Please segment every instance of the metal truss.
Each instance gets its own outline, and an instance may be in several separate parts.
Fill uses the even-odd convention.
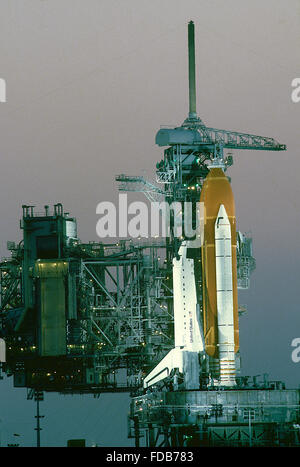
[[[122,174],[115,177],[116,181],[120,183],[119,187],[119,191],[132,192],[141,192],[145,194],[148,199],[152,202],[158,201],[162,199],[164,192],[159,188],[154,185],[149,181],[145,180],[143,176],[130,176]]]
[[[70,352],[74,353],[75,349],[80,353],[93,354],[94,365],[108,381],[113,377],[115,387],[132,387],[140,385],[142,373],[171,347],[172,341],[169,335],[169,330],[173,321],[173,315],[169,313],[167,302],[172,300],[172,295],[170,290],[167,297],[164,291],[167,272],[166,268],[160,266],[159,253],[160,244],[141,242],[137,245],[125,247],[119,244],[107,246],[108,253],[100,257],[90,258],[81,258],[80,262],[79,285],[79,303],[81,303],[78,319],[85,341],[76,346],[71,344]],[[121,377],[119,369],[125,370],[126,375]]]
[[[262,150],[275,151],[279,151],[286,150],[286,145],[278,143],[277,141],[272,138],[237,132],[217,129],[213,128],[206,128],[211,142],[221,144],[224,148],[237,149]]]
[[[268,137],[255,135],[241,132],[219,129],[207,127],[199,117],[191,119],[188,117],[182,125],[183,128],[194,129],[200,134],[199,142],[203,144],[213,145],[217,144],[222,146],[225,148],[235,149],[268,150],[281,151],[286,149],[286,145],[278,143],[275,139]]]
[[[15,261],[11,261],[11,259],[5,259],[0,265],[0,290],[1,310],[7,310],[17,308],[21,305],[21,267]]]
[[[77,242],[65,251],[70,271],[75,271],[75,276],[70,272],[75,281],[74,289],[68,290],[76,304],[76,314],[67,318],[67,355],[58,362],[56,374],[64,380],[51,380],[45,377],[52,372],[47,365],[43,368],[43,362],[35,352],[36,346],[32,340],[35,334],[34,323],[27,323],[25,329],[18,330],[18,336],[24,335],[18,345],[14,344],[14,325],[16,321],[14,315],[22,310],[23,292],[21,285],[22,258],[4,260],[0,265],[1,307],[0,314],[2,333],[8,328],[8,347],[7,360],[13,371],[24,372],[29,364],[31,369],[37,365],[42,376],[38,384],[46,390],[90,392],[105,391],[131,391],[140,386],[144,373],[172,347],[172,333],[173,323],[172,302],[173,294],[170,285],[170,275],[163,254],[165,243],[161,239],[150,241],[143,240],[127,241],[104,245],[99,243],[83,244]],[[62,375],[70,375],[74,364],[81,373],[85,372],[90,381],[81,378],[68,382]],[[27,387],[35,387],[32,378]]]

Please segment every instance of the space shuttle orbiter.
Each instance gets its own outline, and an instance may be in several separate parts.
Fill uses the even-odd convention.
[[[187,243],[183,242],[179,250],[179,259],[173,258],[173,289],[174,311],[174,322],[175,346],[151,372],[147,376],[144,380],[144,389],[170,376],[172,370],[177,370],[184,378],[184,387],[187,389],[199,389],[199,375],[200,371],[199,360],[199,352],[203,352],[204,348],[204,339],[201,333],[200,317],[199,310],[197,303],[194,268],[194,260],[187,258]]]

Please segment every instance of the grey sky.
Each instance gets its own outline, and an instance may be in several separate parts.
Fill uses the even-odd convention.
[[[118,195],[114,177],[117,173],[142,174],[153,180],[155,165],[162,153],[154,142],[156,131],[164,124],[180,125],[186,117],[188,109],[187,80],[187,21],[194,20],[196,30],[197,100],[198,113],[208,126],[241,131],[272,137],[288,145],[288,151],[278,153],[243,151],[234,153],[234,165],[229,171],[235,196],[238,228],[243,231],[252,231],[257,268],[253,275],[250,291],[240,295],[240,303],[248,304],[248,313],[240,321],[243,374],[269,373],[271,378],[285,380],[290,388],[300,383],[300,364],[292,363],[290,342],[300,336],[299,283],[300,172],[299,129],[300,105],[291,102],[291,80],[300,75],[300,0],[184,0],[0,0],[0,76],[7,82],[7,102],[0,104],[1,165],[0,243],[1,255],[6,256],[6,240],[20,240],[19,222],[22,204],[44,205],[62,202],[66,210],[77,218],[81,241],[97,240],[95,207],[101,200],[116,201]],[[69,437],[81,437],[106,445],[124,445],[133,443],[126,439],[127,396],[105,395],[99,399],[47,395],[41,411],[47,416],[43,421],[42,444],[64,445]],[[33,402],[26,402],[24,390],[12,389],[10,380],[0,382],[0,414],[7,426],[6,434],[22,431],[21,444],[33,445]],[[74,422],[84,429],[75,431]],[[66,416],[58,420],[64,409]],[[88,417],[89,423],[82,423]]]

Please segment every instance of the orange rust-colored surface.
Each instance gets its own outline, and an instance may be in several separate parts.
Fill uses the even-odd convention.
[[[215,247],[215,224],[220,205],[223,204],[226,210],[231,226],[232,248],[233,293],[234,325],[235,353],[239,348],[238,302],[237,297],[237,271],[236,248],[236,229],[235,206],[233,193],[229,181],[221,168],[212,168],[206,178],[201,192],[200,201],[204,203],[204,243],[202,247],[203,305],[203,321],[204,327],[205,347],[207,354],[218,359],[218,346],[217,300],[216,289],[216,270]]]

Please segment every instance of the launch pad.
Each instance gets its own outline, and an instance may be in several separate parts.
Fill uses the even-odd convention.
[[[277,383],[277,388],[256,389],[250,386],[231,390],[181,391],[170,391],[154,392],[133,398],[131,406],[129,436],[134,437],[138,446],[146,445],[152,447],[203,446],[232,446],[236,447],[255,446],[300,446],[299,406],[300,402],[300,391],[279,389]]]
[[[187,222],[194,229],[197,224],[199,199],[204,205],[203,228],[204,240],[198,248],[191,248],[191,240],[184,228],[181,239],[174,234],[178,219],[174,214],[168,238],[120,240],[112,244],[99,242],[82,243],[77,236],[76,219],[65,212],[61,204],[55,204],[53,211],[46,205],[42,213],[35,211],[34,206],[23,206],[21,225],[23,240],[18,244],[7,242],[11,257],[0,262],[0,336],[6,342],[6,354],[1,363],[3,373],[14,378],[14,386],[27,388],[30,397],[43,391],[56,391],[64,394],[114,392],[129,392],[132,397],[129,419],[128,436],[135,439],[136,446],[300,446],[300,389],[285,389],[282,382],[252,379],[240,375],[239,319],[246,309],[237,302],[237,289],[249,289],[251,272],[255,269],[251,238],[237,230],[233,195],[226,172],[233,162],[231,149],[281,151],[287,148],[272,138],[206,127],[196,111],[194,23],[190,22],[188,30],[189,56],[189,115],[180,127],[161,128],[156,135],[156,143],[164,149],[163,158],[156,166],[156,183],[149,182],[140,176],[117,175],[120,191],[143,192],[150,202],[191,203],[193,207]]]

